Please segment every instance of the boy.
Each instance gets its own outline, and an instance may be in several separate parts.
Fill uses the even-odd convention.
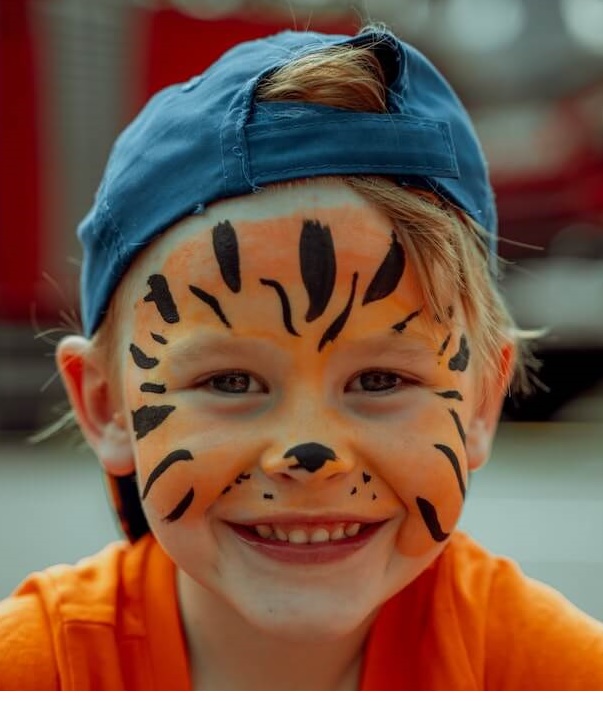
[[[30,577],[0,609],[0,686],[6,688],[103,689],[603,689],[603,628],[549,589],[524,578],[513,564],[491,556],[455,529],[471,472],[486,461],[510,377],[522,373],[519,336],[495,289],[496,214],[484,161],[469,119],[449,86],[423,56],[385,31],[367,28],[354,38],[290,32],[235,47],[199,78],[159,93],[116,143],[94,206],[79,231],[84,251],[81,297],[85,336],[69,336],[58,347],[57,360],[79,425],[109,476],[118,512],[131,543],[115,545],[73,567],[58,567]]]

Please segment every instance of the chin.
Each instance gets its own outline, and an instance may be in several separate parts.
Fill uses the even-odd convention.
[[[317,642],[322,639],[326,642],[344,637],[356,631],[368,621],[370,621],[382,602],[376,592],[364,591],[355,593],[348,591],[334,591],[332,587],[317,587],[306,589],[283,585],[280,589],[275,587],[268,591],[251,586],[244,591],[231,592],[227,602],[250,627],[267,634],[292,642]]]
[[[378,606],[372,607],[362,606],[356,602],[346,605],[307,600],[301,601],[291,600],[285,595],[282,600],[261,605],[241,606],[242,602],[238,602],[239,613],[245,618],[250,626],[267,634],[289,642],[310,642],[314,644],[322,641],[326,643],[351,635],[372,618]]]

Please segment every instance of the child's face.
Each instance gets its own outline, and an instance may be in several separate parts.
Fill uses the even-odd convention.
[[[392,235],[391,222],[345,186],[299,185],[222,203],[170,231],[148,251],[136,269],[132,305],[122,317],[127,334],[121,349],[124,412],[132,417],[131,437],[145,512],[154,533],[181,570],[210,589],[251,622],[280,630],[341,631],[355,627],[385,600],[421,573],[443,548],[461,513],[469,463],[464,439],[477,411],[471,341],[458,300],[450,298],[451,331],[426,311],[413,267]]]

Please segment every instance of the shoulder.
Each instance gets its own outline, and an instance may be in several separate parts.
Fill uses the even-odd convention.
[[[120,604],[125,598],[130,603],[136,599],[136,589],[143,574],[145,557],[151,544],[150,540],[133,546],[123,543],[111,544],[95,555],[84,559],[74,565],[58,565],[30,575],[11,596],[0,603],[0,689],[67,689],[81,670],[81,660],[86,657],[85,647],[89,644],[92,655],[103,654],[102,648],[111,645],[120,622]]]
[[[526,576],[515,563],[507,558],[493,556],[464,534],[458,534],[445,554],[455,597],[467,605],[460,608],[475,620],[483,616],[485,683],[491,689],[526,690],[536,689],[583,690],[603,690],[603,625],[577,608],[553,588]]]
[[[0,690],[55,690],[59,689],[51,634],[42,603],[35,594],[20,596],[14,596],[0,602]]]

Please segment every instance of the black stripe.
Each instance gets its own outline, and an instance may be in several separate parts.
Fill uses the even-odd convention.
[[[417,496],[416,501],[424,521],[433,539],[437,542],[442,542],[448,538],[450,534],[443,531],[440,525],[435,507],[427,500]]]
[[[452,318],[454,314],[454,310],[452,306],[450,304],[446,309],[446,313],[449,319],[451,319]],[[438,314],[434,314],[434,320],[438,323],[442,323],[442,320]]]
[[[153,484],[164,472],[176,462],[192,460],[193,456],[188,450],[182,449],[178,449],[168,454],[152,471],[149,476],[142,493],[142,499],[144,500]]]
[[[400,333],[405,330],[408,323],[419,315],[421,311],[421,308],[411,313],[401,321],[392,326],[392,330],[396,331],[396,332]]]
[[[189,284],[189,288],[193,294],[210,307],[223,324],[228,328],[231,328],[231,325],[224,314],[218,301],[214,296],[206,292],[200,288]]]
[[[166,521],[171,523],[179,519],[184,513],[188,509],[192,502],[194,497],[194,490],[192,486],[185,496],[178,504],[164,519]]]
[[[459,434],[462,441],[463,445],[466,445],[466,436],[465,431],[459,416],[457,412],[453,409],[449,409],[449,413],[450,413],[454,421]]]
[[[133,425],[136,435],[136,439],[139,440],[160,425],[175,408],[175,406],[169,405],[145,405],[132,412]]]
[[[147,302],[154,302],[161,316],[165,322],[170,324],[177,323],[180,319],[178,311],[172,296],[165,276],[158,274],[152,274],[147,281],[151,290],[143,299]]]
[[[319,353],[328,342],[333,342],[341,332],[350,314],[353,305],[358,277],[358,273],[356,271],[353,275],[351,293],[345,308],[326,330],[323,335],[319,343],[318,348]]]
[[[446,399],[454,399],[459,401],[463,401],[463,397],[458,391],[454,390],[447,390],[449,391],[436,392],[437,395],[442,397]]]
[[[224,281],[231,291],[238,293],[241,288],[241,280],[240,276],[238,243],[235,229],[228,220],[216,225],[212,231],[212,238],[215,256],[218,262],[221,274]]]
[[[446,337],[441,345],[439,350],[438,353],[439,356],[442,356],[446,350],[448,346],[451,339],[452,334],[450,332]]]
[[[397,286],[403,274],[405,266],[405,254],[404,249],[398,240],[394,232],[392,232],[390,246],[386,255],[375,275],[369,285],[365,293],[362,303],[364,305],[381,299],[393,293]]]
[[[139,368],[144,369],[150,369],[154,367],[159,364],[159,360],[156,358],[147,356],[139,347],[132,343],[129,348],[130,352],[135,363]]]
[[[162,335],[151,332],[151,336],[156,342],[161,344],[163,345],[167,344],[167,339],[165,339]]]
[[[299,337],[300,335],[295,329],[292,324],[292,320],[291,307],[286,292],[280,283],[274,280],[262,278],[260,280],[262,285],[268,286],[274,288],[278,295],[281,305],[283,322],[286,329],[290,334]]]
[[[462,372],[466,370],[468,365],[470,354],[469,345],[468,347],[466,336],[463,334],[460,339],[459,349],[455,355],[450,360],[448,364],[449,369],[453,371],[460,371]]]
[[[317,221],[306,220],[303,224],[299,246],[300,264],[302,279],[309,297],[309,307],[305,317],[307,322],[311,322],[323,314],[328,304],[332,294],[336,277],[336,260],[333,240],[329,226],[323,226]]]
[[[465,494],[466,490],[459,462],[455,453],[449,446],[442,444],[434,444],[434,447],[444,453],[450,462],[454,470],[463,499],[465,499]]]
[[[165,384],[160,384],[145,382],[140,387],[141,392],[147,392],[160,394],[165,393],[166,389]]]

